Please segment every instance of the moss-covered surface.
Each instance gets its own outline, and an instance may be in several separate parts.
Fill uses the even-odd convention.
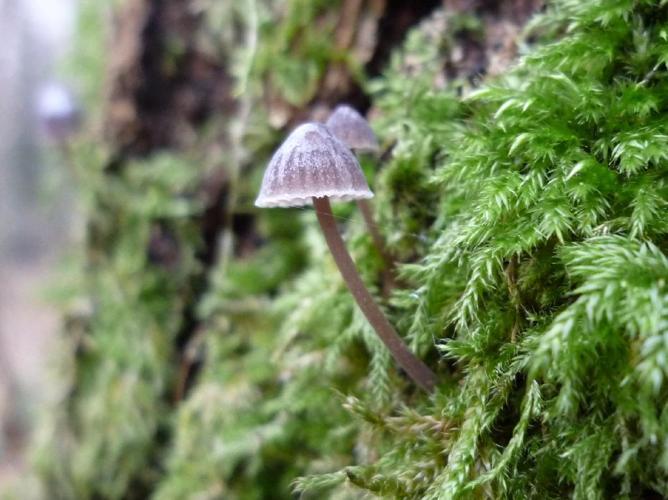
[[[668,6],[649,0],[557,0],[528,27],[536,43],[514,68],[484,82],[442,74],[462,31],[475,34],[484,27],[474,17],[440,11],[412,30],[378,76],[367,82],[359,63],[334,45],[337,7],[328,2],[256,2],[241,7],[203,1],[202,45],[225,59],[236,105],[200,124],[196,140],[179,151],[136,156],[109,167],[108,144],[83,139],[76,149],[82,191],[89,203],[87,256],[75,294],[91,305],[84,319],[69,325],[72,372],[62,398],[45,419],[35,453],[36,469],[50,498],[289,498],[293,490],[309,498],[351,498],[374,495],[390,498],[642,498],[668,496],[668,415],[666,411],[668,360],[667,158],[668,154]],[[400,374],[347,293],[309,210],[258,210],[251,206],[266,160],[286,129],[317,99],[319,84],[333,64],[342,63],[370,98],[376,131],[387,150],[382,160],[363,159],[373,188],[379,226],[400,265],[398,287],[383,295],[383,260],[376,254],[353,205],[337,208],[350,249],[365,279],[410,346],[440,375],[437,393],[425,396]],[[221,209],[213,259],[205,226],[213,206]],[[222,172],[224,189],[212,204],[201,184]]]

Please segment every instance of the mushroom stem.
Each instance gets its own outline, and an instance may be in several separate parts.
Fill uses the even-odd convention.
[[[384,240],[380,233],[373,217],[371,206],[367,199],[358,199],[357,204],[372,239],[374,245],[381,256],[390,273],[394,271],[394,261],[387,249],[385,245]]]
[[[314,198],[313,200],[318,220],[329,248],[345,282],[360,308],[374,329],[381,340],[387,347],[397,362],[415,382],[418,386],[430,393],[434,388],[436,381],[436,376],[427,366],[410,351],[384,315],[363,283],[338,231],[328,198]]]

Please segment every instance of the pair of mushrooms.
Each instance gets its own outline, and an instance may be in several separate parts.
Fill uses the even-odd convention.
[[[255,203],[257,207],[299,207],[313,204],[320,225],[329,248],[347,286],[367,319],[397,362],[420,387],[427,391],[432,391],[436,381],[434,373],[408,349],[380,309],[362,281],[339,233],[329,200],[336,202],[357,200],[375,244],[382,253],[383,245],[372,219],[367,200],[373,197],[358,161],[351,150],[374,151],[378,149],[376,138],[365,119],[355,110],[348,106],[339,106],[325,124],[307,123],[296,128],[274,154],[265,173],[259,195]]]

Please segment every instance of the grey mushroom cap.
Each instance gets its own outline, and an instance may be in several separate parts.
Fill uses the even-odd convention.
[[[307,123],[296,128],[274,154],[265,172],[259,195],[255,202],[257,207],[298,207],[312,204],[312,198],[328,197],[332,201],[344,201],[373,198],[373,194],[370,190],[357,160],[348,147],[336,138],[323,124]]]
[[[363,152],[375,152],[379,150],[378,141],[367,120],[356,110],[348,105],[339,105],[335,109],[326,122],[326,126],[331,130],[332,134],[347,145],[351,149]]]

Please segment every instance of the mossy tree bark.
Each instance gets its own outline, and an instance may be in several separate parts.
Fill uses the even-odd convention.
[[[659,215],[665,206],[661,117],[664,73],[655,53],[642,50],[664,38],[665,8],[639,5],[599,13],[594,2],[563,2],[528,40],[562,40],[565,59],[547,49],[515,72],[520,33],[541,2],[342,0],[336,3],[259,0],[221,7],[217,2],[124,0],[118,8],[101,101],[99,134],[74,148],[82,170],[91,158],[99,162],[82,186],[90,196],[86,267],[81,292],[90,307],[69,321],[74,374],[53,428],[70,437],[41,464],[44,481],[63,497],[182,498],[198,492],[216,498],[288,496],[295,477],[301,491],[351,483],[383,497],[448,498],[472,492],[508,497],[540,490],[554,496],[596,497],[614,490],[641,496],[666,489],[656,466],[663,455],[647,445],[663,427],[652,403],[664,396],[655,312],[665,268],[665,232]],[[365,164],[379,193],[373,209],[402,276],[381,298],[404,340],[446,381],[433,397],[422,396],[393,371],[386,350],[373,338],[312,232],[316,218],[298,213],[258,215],[251,203],[264,162],[284,134],[302,120],[321,119],[340,101],[367,111],[385,139],[383,159]],[[338,211],[365,281],[381,288],[384,268],[355,212]],[[508,74],[512,82],[484,88],[490,97],[469,96],[489,79]],[[582,361],[604,351],[618,371]],[[638,384],[636,404],[612,372],[626,374],[625,384]],[[587,74],[575,61],[582,51],[598,65]],[[616,310],[596,310],[602,301],[615,299]],[[600,387],[583,387],[588,375],[600,377]],[[646,312],[647,322],[631,318],[633,307]],[[599,51],[593,35],[613,39]],[[537,450],[528,460],[521,449],[526,442]],[[616,121],[606,130],[605,106]],[[624,299],[631,288],[642,297]],[[342,406],[332,393],[346,394]]]
[[[234,94],[234,80],[228,60],[217,58],[199,45],[201,38],[211,27],[207,25],[207,10],[197,12],[189,2],[174,1],[128,0],[121,4],[116,16],[107,74],[103,116],[105,142],[110,151],[106,172],[109,177],[122,176],[125,164],[165,151],[185,153],[204,146],[198,139],[199,130],[213,120],[234,120],[241,104]],[[541,2],[518,2],[444,2],[443,26],[435,26],[435,30],[445,30],[449,20],[461,15],[470,16],[481,26],[475,30],[457,27],[455,43],[442,54],[443,81],[460,81],[468,87],[476,84],[487,72],[500,73],[515,60],[516,42],[521,28]],[[412,5],[401,2],[346,0],[339,7],[323,12],[323,16],[335,22],[333,32],[334,48],[360,58],[372,77],[382,71],[393,49],[401,42],[407,31],[441,5],[436,1]],[[252,217],[225,214],[230,175],[224,159],[202,178],[198,190],[207,207],[194,221],[203,243],[196,254],[202,265],[201,271],[190,276],[189,292],[176,348],[185,356],[189,341],[200,328],[193,312],[210,278],[206,275],[215,263],[222,234],[234,237],[234,246],[246,252],[252,251],[258,237]],[[323,70],[318,89],[310,99],[297,106],[278,97],[270,81],[265,90],[270,97],[266,104],[270,116],[275,113],[283,130],[309,117],[322,118],[322,110],[339,102],[350,102],[365,110],[371,103],[348,68],[334,61]],[[178,257],[180,243],[164,223],[155,221],[146,253],[155,265],[169,267]],[[117,236],[119,226],[108,223],[108,206],[99,206],[102,223],[92,214],[89,227],[89,254],[94,262]],[[223,127],[215,138],[225,147],[235,140]],[[177,380],[177,385],[189,386],[194,372],[185,371],[187,380]],[[278,21],[286,14],[279,11],[273,14]]]

